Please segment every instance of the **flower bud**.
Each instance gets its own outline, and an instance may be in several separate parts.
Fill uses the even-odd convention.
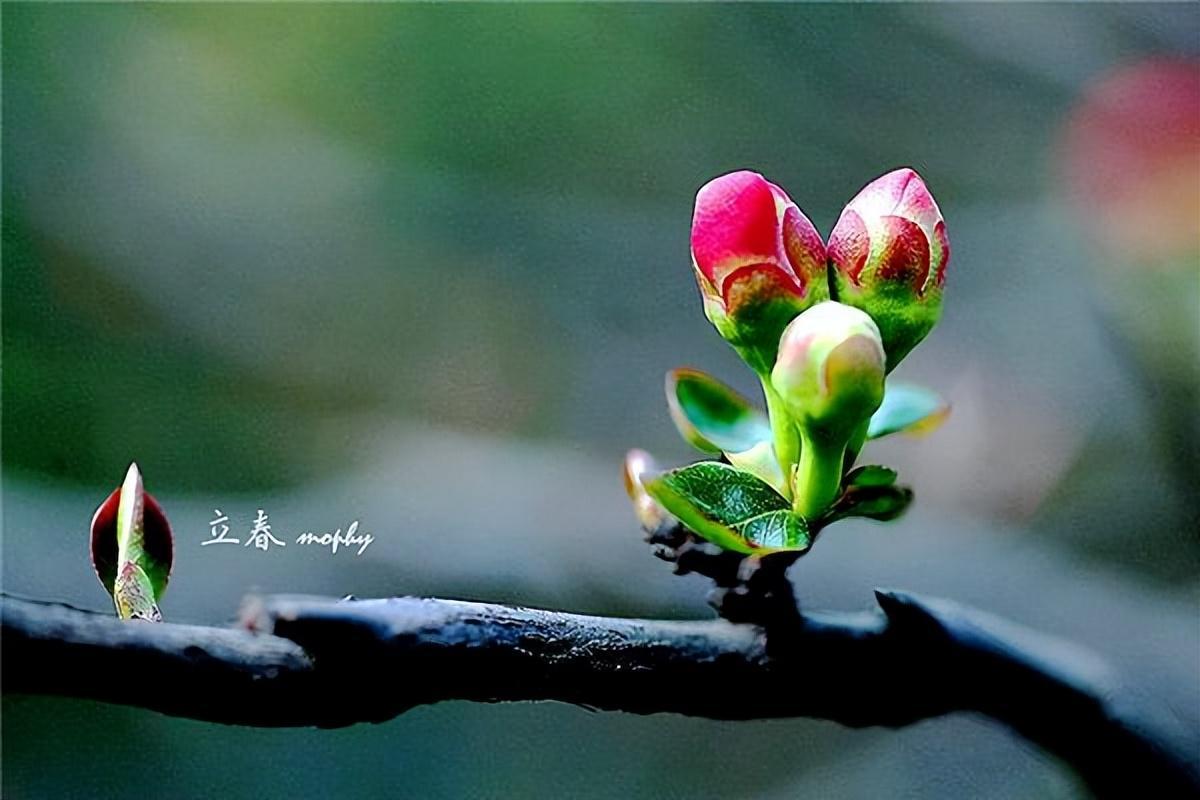
[[[114,600],[119,617],[162,621],[156,602],[166,590],[173,563],[173,538],[170,525],[161,507],[152,496],[144,491],[141,475],[136,464],[131,464],[123,484],[112,492],[95,511],[90,528],[90,555],[97,577]]]
[[[887,360],[878,328],[870,316],[858,309],[836,302],[823,302],[802,313],[783,331],[777,361],[771,374],[771,383],[795,424],[800,438],[800,459],[791,481],[796,512],[810,518],[820,515],[837,497],[848,443],[882,403]]]
[[[701,188],[697,194],[691,237],[693,264],[704,301],[705,313],[719,331],[759,375],[766,375],[773,365],[781,331],[799,312],[829,297],[825,247],[815,227],[784,191],[753,171],[740,171],[718,177]]]
[[[878,327],[869,315],[855,308],[836,302],[824,302],[799,315],[782,334],[777,363],[772,372],[772,384],[797,421],[825,429],[852,430],[869,418],[882,402],[886,359]]]
[[[906,167],[889,173],[868,184],[847,204],[829,238],[828,255],[834,268],[831,272],[834,299],[867,311],[878,325],[887,357],[889,371],[930,332],[940,315],[942,292],[950,251],[941,212],[919,175]]]

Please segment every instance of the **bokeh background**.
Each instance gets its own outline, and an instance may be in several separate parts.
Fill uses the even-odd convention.
[[[86,559],[89,515],[135,458],[176,529],[177,562],[163,611],[171,621],[224,624],[248,591],[378,595],[428,593],[618,614],[706,618],[703,581],[676,577],[642,545],[619,481],[622,452],[637,445],[672,463],[694,457],[675,435],[662,400],[663,372],[681,364],[703,367],[751,394],[754,380],[703,318],[689,266],[688,235],[693,192],[716,173],[754,167],[785,187],[825,234],[862,183],[901,164],[922,172],[946,215],[953,250],[943,322],[897,374],[941,389],[955,405],[948,423],[930,437],[873,444],[869,457],[898,466],[919,497],[912,513],[894,526],[844,522],[792,571],[805,604],[865,609],[876,584],[953,597],[1090,646],[1111,661],[1164,718],[1200,732],[1200,495],[1197,484],[1200,245],[1200,9],[1198,5],[777,6],[264,6],[4,5],[3,24],[3,590],[104,610],[109,604]],[[333,731],[274,731],[215,726],[81,701],[3,697],[3,797],[216,797],[1084,797],[1071,773],[988,721],[959,715],[891,733],[809,721],[742,723],[595,713],[558,705],[424,707],[386,724]],[[377,539],[362,556],[298,547],[201,546],[218,507],[243,537],[260,507],[284,540],[357,521]]]

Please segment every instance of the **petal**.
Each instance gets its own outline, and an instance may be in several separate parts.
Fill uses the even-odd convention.
[[[847,208],[855,210],[866,220],[886,216],[899,216],[910,220],[921,226],[927,237],[932,238],[936,224],[942,220],[941,212],[923,180],[913,169],[906,167],[888,173],[869,183],[847,204]]]
[[[934,255],[935,283],[939,288],[945,284],[945,274],[950,258],[951,251],[946,233],[946,227],[944,221],[939,221],[935,227],[934,236],[935,247],[937,251]]]
[[[778,212],[780,216],[784,208],[788,206],[795,206],[796,204],[790,197],[783,188],[774,183],[766,181],[771,190],[775,198]]]
[[[930,268],[930,245],[921,227],[914,222],[898,216],[885,216],[877,223],[881,229],[876,233],[884,242],[881,252],[875,255],[873,274],[869,277],[874,281],[902,282],[912,287],[919,293],[923,292]]]
[[[829,238],[828,256],[835,266],[840,271],[855,285],[859,285],[861,274],[870,250],[870,237],[862,217],[854,210],[847,207],[843,212]]]
[[[748,304],[767,301],[779,295],[788,294],[803,297],[803,291],[794,278],[776,265],[768,263],[760,263],[745,266],[732,271],[723,282],[721,291],[726,311],[731,315],[735,315],[740,308]]]
[[[909,170],[911,176],[905,187],[903,195],[896,208],[892,213],[910,220],[918,224],[925,233],[927,238],[932,239],[937,225],[942,222],[942,215],[933,197],[918,174]]]
[[[720,299],[720,293],[719,287],[703,273],[693,259],[693,274],[696,280],[702,296],[709,299]]]
[[[821,391],[827,393],[834,389],[843,392],[852,385],[859,384],[871,394],[877,393],[882,399],[886,357],[878,332],[873,335],[857,334],[850,336],[832,348],[824,360],[820,376]]]
[[[847,209],[852,209],[865,219],[869,219],[894,214],[901,203],[910,182],[915,178],[920,180],[915,171],[910,168],[901,168],[885,174],[867,184],[847,205]]]
[[[716,178],[701,188],[697,194],[691,237],[691,246],[696,265],[713,282],[720,283],[719,273],[749,263],[778,261],[780,248],[779,217],[773,188],[760,174],[748,171],[739,171]]]
[[[827,253],[825,245],[812,222],[793,204],[785,208],[782,231],[784,252],[799,283],[805,294],[814,281],[826,280]]]

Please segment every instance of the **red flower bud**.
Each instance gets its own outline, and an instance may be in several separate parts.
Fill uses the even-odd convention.
[[[941,212],[919,175],[906,167],[889,173],[868,184],[844,209],[830,237],[828,251],[834,269],[832,276],[835,299],[868,312],[879,326],[887,354],[889,371],[924,338],[940,316],[941,298],[950,251]]]
[[[697,194],[691,237],[693,264],[709,318],[723,335],[761,375],[771,370],[782,329],[801,311],[829,297],[825,247],[817,230],[785,192],[756,172],[740,171],[718,177],[701,188]]]

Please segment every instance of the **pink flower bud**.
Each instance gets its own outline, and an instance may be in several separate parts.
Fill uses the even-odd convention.
[[[784,191],[753,171],[740,171],[718,177],[701,188],[697,194],[691,237],[693,264],[709,318],[723,335],[761,375],[771,369],[781,331],[799,312],[829,297],[825,247],[815,227]]]
[[[868,312],[879,326],[891,369],[930,331],[940,315],[942,292],[950,251],[942,213],[917,172],[905,167],[889,173],[868,184],[845,207],[829,239],[828,254],[834,269],[832,276],[835,299]]]

